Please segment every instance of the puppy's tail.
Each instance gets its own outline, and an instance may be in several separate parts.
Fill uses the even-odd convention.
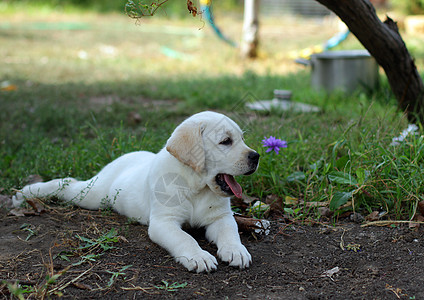
[[[69,178],[57,179],[46,182],[37,183],[25,186],[22,190],[18,191],[12,198],[13,203],[15,207],[19,207],[26,199],[35,198],[46,198],[55,197],[67,203],[74,204],[87,209],[98,209],[101,204],[101,200],[106,196],[99,195],[96,189],[97,176],[87,181],[79,181],[73,178]]]

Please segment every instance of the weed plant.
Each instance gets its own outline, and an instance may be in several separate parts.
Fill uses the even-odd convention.
[[[223,112],[237,121],[243,127],[247,144],[260,152],[261,158],[259,170],[251,176],[238,178],[247,194],[263,200],[271,194],[285,205],[285,211],[297,215],[318,217],[313,203],[324,203],[338,215],[346,211],[366,213],[376,210],[392,218],[412,218],[423,193],[423,139],[420,134],[409,136],[405,142],[393,147],[391,142],[408,124],[397,108],[387,83],[383,77],[380,89],[371,93],[359,92],[350,94],[334,93],[330,95],[311,90],[309,72],[297,69],[296,73],[282,72],[274,57],[262,58],[257,62],[248,63],[237,58],[233,49],[222,48],[215,52],[216,42],[209,36],[199,38],[141,33],[115,16],[106,18],[107,22],[82,16],[89,24],[88,29],[72,33],[73,39],[69,39],[70,32],[37,30],[21,28],[22,24],[16,24],[8,29],[0,29],[1,54],[8,59],[0,68],[0,83],[8,80],[19,88],[12,91],[0,90],[0,190],[8,195],[25,184],[28,175],[39,174],[46,180],[71,176],[84,180],[90,178],[109,162],[127,152],[140,150],[159,151],[163,146],[177,124],[193,113],[207,109]],[[271,99],[275,88],[292,90],[294,102],[303,102],[321,107],[319,113],[301,113],[273,110],[261,113],[245,110],[245,101]],[[158,50],[150,45],[166,43],[192,51],[193,61],[185,63],[160,56]],[[279,155],[265,152],[260,140],[271,135],[287,141],[288,147],[281,150]],[[96,50],[101,43],[110,43],[117,49],[118,57],[101,56]],[[78,58],[79,49],[86,49],[89,59]],[[298,204],[287,203],[286,199],[296,199]],[[192,44],[183,47],[181,39]],[[117,24],[122,27],[118,30],[111,28]],[[144,47],[137,47],[142,39]],[[281,48],[293,46],[285,43]],[[42,56],[49,58],[40,62]]]
[[[392,145],[392,138],[398,135],[404,121],[398,117],[398,123],[387,124],[385,120],[396,118],[396,112],[391,116],[360,116],[340,125],[337,114],[326,113],[325,121],[318,116],[289,116],[270,132],[274,135],[288,141],[288,148],[280,149],[280,154],[266,153],[258,138],[251,142],[261,151],[261,166],[255,177],[242,179],[246,185],[253,189],[253,195],[257,195],[261,198],[270,194],[279,196],[283,205],[292,207],[293,201],[285,203],[286,197],[298,199],[304,209],[320,206],[317,202],[326,202],[332,210],[339,214],[348,211],[355,211],[367,214],[376,211],[387,213],[394,218],[411,217],[415,214],[418,202],[422,200],[423,160],[424,138],[419,135],[412,135],[398,145]],[[266,124],[253,127],[261,128]],[[315,127],[309,122],[316,122]],[[293,118],[299,119],[295,124]],[[297,213],[306,213],[303,210]],[[269,119],[263,122],[269,123]]]

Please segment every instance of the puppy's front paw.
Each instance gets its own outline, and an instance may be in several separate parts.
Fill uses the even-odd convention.
[[[250,254],[245,247],[241,244],[236,244],[234,245],[226,245],[218,249],[218,255],[222,261],[228,262],[230,266],[239,267],[242,269],[245,268],[249,267],[252,260]]]
[[[178,257],[176,258],[177,262],[181,263],[182,264],[190,271],[195,271],[198,273],[205,272],[209,272],[217,269],[217,263],[218,265],[216,258],[206,251],[202,250],[193,255],[189,255]]]

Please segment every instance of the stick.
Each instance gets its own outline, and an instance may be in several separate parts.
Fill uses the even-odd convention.
[[[361,225],[361,227],[366,227],[375,225],[376,226],[384,226],[392,224],[398,224],[402,223],[413,224],[424,224],[424,222],[420,221],[398,221],[390,220],[387,220],[383,221],[375,221],[371,222]]]

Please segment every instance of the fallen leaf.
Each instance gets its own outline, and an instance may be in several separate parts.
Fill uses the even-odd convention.
[[[299,200],[299,199],[293,197],[287,196],[285,198],[285,205],[294,205],[298,204]]]
[[[321,276],[322,277],[330,277],[330,278],[335,274],[340,271],[340,268],[339,267],[335,267],[331,269],[324,272],[323,273]]]
[[[130,243],[129,242],[124,236],[118,236],[118,239],[126,243]]]
[[[419,228],[421,224],[419,223],[414,223],[413,221],[409,223],[408,227],[411,229],[417,229]],[[420,215],[418,215],[415,217],[415,221],[420,222],[424,222],[424,216]]]
[[[76,288],[84,290],[92,290],[92,287],[88,285],[82,283],[74,282],[73,284]]]
[[[242,199],[244,203],[249,204],[255,201],[260,200],[256,197],[252,197],[244,194],[242,194]]]
[[[420,225],[419,223],[414,223],[412,222],[408,224],[408,228],[411,229],[417,229],[421,226]]]
[[[20,217],[24,217],[26,215],[25,212],[25,211],[29,211],[26,209],[20,208],[17,208],[10,210],[8,214],[8,215]]]
[[[266,197],[265,202],[266,204],[270,205],[271,209],[271,210],[282,211],[283,209],[283,207],[282,198],[276,195],[271,194]]]
[[[330,217],[335,213],[328,208],[328,207],[318,207],[318,213],[322,216],[326,217]]]
[[[26,202],[32,207],[35,212],[39,214],[44,212],[46,211],[43,205],[38,201],[34,199],[27,199]]]
[[[380,215],[378,211],[374,211],[372,212],[368,215],[365,217],[366,221],[375,221],[379,219],[380,218],[379,214]]]
[[[21,207],[10,210],[8,214],[9,215],[20,217],[29,216],[39,215],[42,213],[46,211],[44,207],[40,202],[35,199],[28,199],[25,201],[29,204],[31,208],[21,208]]]
[[[423,217],[424,215],[424,199],[422,202],[421,200],[418,204],[418,209]]]

